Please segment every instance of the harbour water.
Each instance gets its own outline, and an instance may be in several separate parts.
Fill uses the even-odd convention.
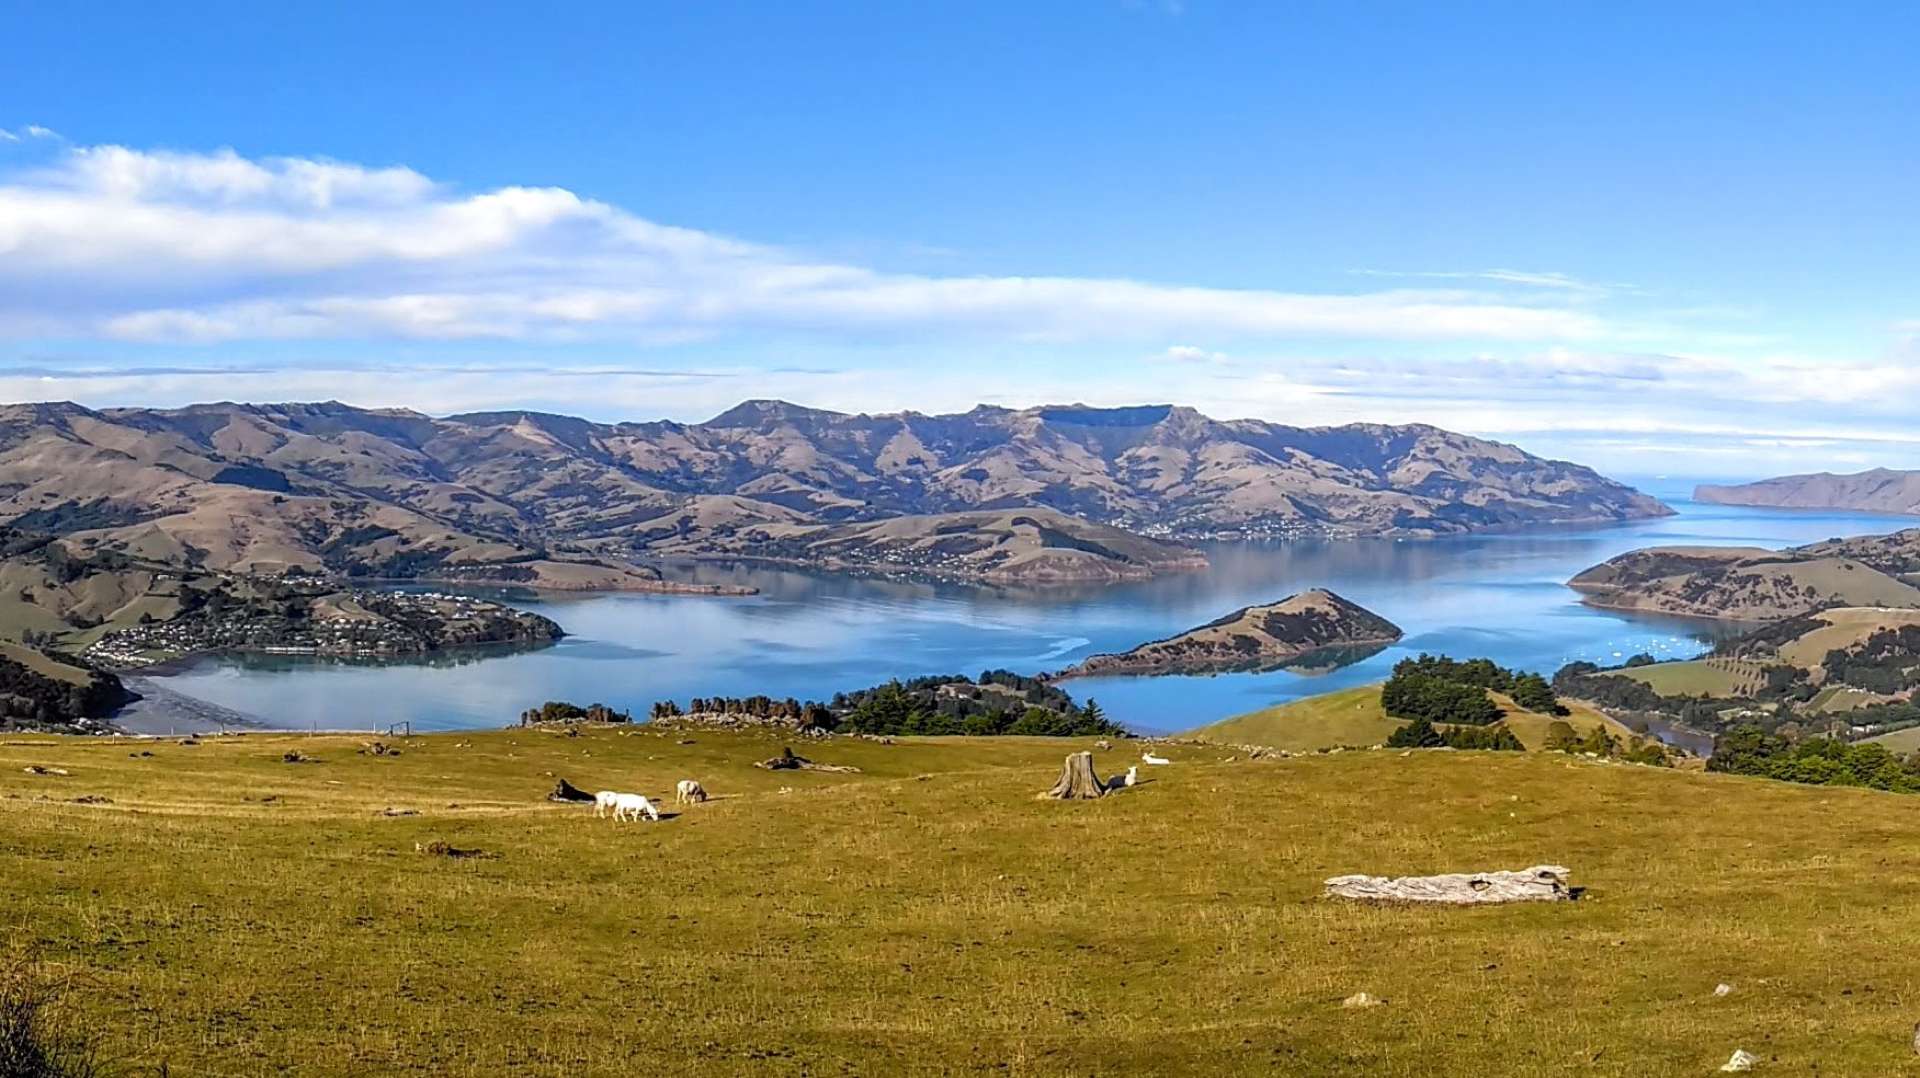
[[[1065,686],[1078,698],[1095,697],[1110,715],[1143,731],[1174,732],[1286,700],[1379,680],[1396,660],[1422,651],[1494,658],[1503,664],[1548,673],[1578,658],[1611,664],[1642,650],[1664,658],[1697,655],[1725,626],[1619,614],[1583,606],[1564,581],[1586,567],[1635,547],[1671,544],[1789,546],[1836,536],[1885,533],[1920,522],[1870,514],[1757,510],[1695,504],[1678,495],[1692,484],[1642,483],[1680,512],[1675,517],[1608,527],[1549,528],[1439,540],[1314,542],[1214,545],[1210,571],[1103,589],[1019,594],[952,585],[826,577],[786,570],[709,566],[688,570],[689,578],[756,585],[754,598],[635,595],[508,595],[516,603],[556,619],[571,635],[556,646],[522,653],[474,652],[418,663],[377,665],[302,657],[227,656],[202,659],[163,680],[168,690],[284,728],[382,729],[404,720],[421,729],[500,726],[542,701],[602,702],[642,714],[654,700],[757,693],[814,700],[899,677],[1005,668],[1030,673],[1063,668],[1092,653],[1121,650],[1198,625],[1242,606],[1273,601],[1309,587],[1328,587],[1401,625],[1405,641],[1357,664],[1331,671],[1077,680]]]

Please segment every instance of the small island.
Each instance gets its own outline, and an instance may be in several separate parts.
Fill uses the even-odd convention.
[[[1110,675],[1171,675],[1261,671],[1308,664],[1346,665],[1397,642],[1404,633],[1392,622],[1330,591],[1316,588],[1272,604],[1248,606],[1207,624],[1166,639],[1147,643],[1121,654],[1096,655],[1052,676],[1053,680]]]

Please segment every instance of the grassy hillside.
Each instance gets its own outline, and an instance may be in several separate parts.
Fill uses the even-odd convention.
[[[1219,743],[1257,745],[1297,752],[1311,752],[1326,748],[1380,744],[1403,723],[1386,715],[1381,704],[1381,686],[1377,684],[1312,697],[1252,712],[1197,729],[1186,736]]]
[[[1404,722],[1387,716],[1381,704],[1381,686],[1376,684],[1318,696],[1265,709],[1219,722],[1191,732],[1189,737],[1221,744],[1259,745],[1296,752],[1310,752],[1342,746],[1361,747],[1380,744]],[[1622,725],[1583,705],[1569,703],[1571,716],[1557,717],[1526,712],[1502,694],[1491,694],[1507,716],[1502,720],[1531,751],[1544,748],[1549,725],[1557,719],[1567,722],[1583,734],[1599,723],[1623,741],[1636,735]]]
[[[1742,1046],[1780,1073],[1888,1074],[1912,1068],[1910,983],[1920,977],[1920,815],[1909,797],[1597,763],[1541,754],[1377,753],[1230,763],[1186,747],[1135,790],[1094,804],[1036,802],[1070,745],[1030,740],[812,744],[807,755],[866,768],[864,774],[771,774],[746,766],[780,744],[755,734],[652,735],[596,729],[578,738],[520,731],[414,739],[398,758],[357,755],[353,738],[246,737],[184,746],[35,738],[0,743],[0,855],[7,862],[7,946],[80,975],[81,1002],[121,1059],[182,1074],[227,1073],[519,1075],[893,1073],[1706,1074]],[[1349,871],[1424,872],[1564,862],[1591,891],[1580,904],[1459,910],[1353,907],[1319,898],[1324,878]],[[661,793],[678,777],[699,776],[719,798],[663,823],[620,826],[538,799],[556,775]],[[458,861],[415,851],[436,839],[489,854]],[[1376,1010],[1343,1010],[1340,1000],[1362,990],[1390,1001]],[[69,769],[66,777],[23,774],[30,763]],[[1116,771],[1132,754],[1116,747],[1101,768]],[[290,747],[320,762],[281,763]]]
[[[1663,696],[1692,696],[1733,697],[1752,694],[1765,685],[1765,664],[1732,659],[1712,658],[1624,668],[1617,671],[1618,675],[1642,682]]]

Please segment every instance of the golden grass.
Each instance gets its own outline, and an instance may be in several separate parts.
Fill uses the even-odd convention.
[[[1734,659],[1701,659],[1629,668],[1609,672],[1642,682],[1664,696],[1691,696],[1732,697],[1749,694],[1764,684],[1765,668],[1763,664]]]
[[[523,731],[414,738],[397,758],[356,755],[357,738],[254,737],[152,744],[22,737],[0,744],[0,848],[10,945],[82,974],[88,1006],[117,1056],[182,1075],[1071,1074],[1630,1075],[1707,1073],[1743,1046],[1772,1073],[1891,1074],[1912,1071],[1910,985],[1920,978],[1920,800],[1893,795],[1603,764],[1551,754],[1375,753],[1224,763],[1220,751],[1173,745],[1146,785],[1096,803],[1036,802],[1073,743],[1014,740],[795,745],[804,755],[866,767],[861,775],[767,773],[748,766],[781,743],[755,734],[656,735],[599,728],[577,738]],[[1341,872],[1419,872],[1566,863],[1591,893],[1579,904],[1456,910],[1354,907],[1320,899],[1321,881]],[[661,793],[678,777],[700,777],[719,799],[661,824],[618,825],[539,800],[554,776]],[[493,855],[457,861],[414,852],[437,839]],[[1385,1008],[1345,1011],[1340,1000],[1362,990],[1389,1000]],[[1099,757],[1106,773],[1132,759],[1124,744]],[[69,777],[26,776],[29,763],[66,767]],[[320,762],[280,763],[290,747]]]
[[[1878,630],[1920,623],[1920,610],[1877,608],[1839,608],[1820,612],[1816,617],[1827,623],[1825,628],[1817,629],[1791,642],[1781,649],[1781,658],[1795,666],[1810,667],[1820,664],[1830,651],[1861,643]]]
[[[1404,722],[1386,715],[1381,701],[1382,685],[1373,684],[1279,705],[1203,727],[1184,736],[1215,743],[1257,745],[1297,752],[1312,752],[1339,747],[1369,747],[1382,744]],[[1544,750],[1551,723],[1565,721],[1581,734],[1598,724],[1606,727],[1612,735],[1624,741],[1636,736],[1630,729],[1586,705],[1568,702],[1569,716],[1552,716],[1525,711],[1502,693],[1489,694],[1506,714],[1502,721],[1530,751]]]
[[[1386,715],[1381,702],[1381,685],[1373,684],[1278,705],[1202,727],[1185,736],[1218,743],[1257,745],[1297,752],[1309,752],[1342,746],[1367,746],[1381,744],[1402,722]]]

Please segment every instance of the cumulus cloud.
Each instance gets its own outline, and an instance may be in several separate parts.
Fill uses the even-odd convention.
[[[0,298],[0,327],[12,316],[58,317],[65,334],[151,342],[323,338],[642,340],[769,330],[845,336],[936,331],[1030,341],[1115,340],[1197,330],[1228,338],[1327,338],[1550,341],[1592,339],[1607,330],[1596,314],[1564,305],[1513,301],[1462,288],[1322,294],[1061,276],[946,276],[884,272],[658,222],[561,188],[507,187],[476,193],[458,192],[411,169],[294,158],[248,159],[229,150],[202,154],[101,146],[69,148],[56,163],[0,181],[0,277],[21,309]]]

